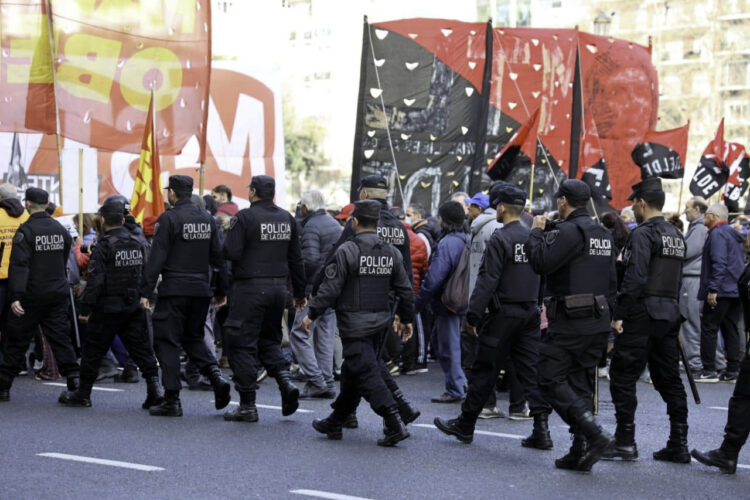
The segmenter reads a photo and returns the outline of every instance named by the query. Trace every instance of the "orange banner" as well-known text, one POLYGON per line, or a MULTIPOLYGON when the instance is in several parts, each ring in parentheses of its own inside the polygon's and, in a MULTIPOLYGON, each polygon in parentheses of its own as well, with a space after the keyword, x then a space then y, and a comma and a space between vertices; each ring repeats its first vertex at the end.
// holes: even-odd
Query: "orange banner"
POLYGON ((208 103, 210 17, 208 0, 170 0, 142 2, 127 0, 51 0, 57 85, 57 99, 63 136, 94 147, 115 151, 140 152, 152 84, 154 88, 158 128, 154 134, 162 154, 178 154, 192 136, 201 137, 204 110, 208 103))
POLYGON ((49 33, 43 0, 0 0, 0 131, 12 131, 25 132, 34 130, 49 133, 55 133, 55 108, 49 33))

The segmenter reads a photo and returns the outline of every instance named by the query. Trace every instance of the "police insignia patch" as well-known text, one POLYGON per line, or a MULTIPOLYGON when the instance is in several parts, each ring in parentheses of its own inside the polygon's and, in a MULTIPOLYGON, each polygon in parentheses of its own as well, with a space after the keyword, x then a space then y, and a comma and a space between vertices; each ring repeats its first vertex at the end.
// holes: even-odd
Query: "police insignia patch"
POLYGON ((229 229, 231 230, 236 225, 237 221, 238 220, 236 216, 232 216, 229 223, 229 229))
POLYGON ((556 239, 559 233, 559 230, 552 230, 547 233, 545 237, 545 241, 547 245, 552 245, 556 239))
POLYGON ((336 276, 337 272, 337 267, 335 263, 328 265, 325 270, 325 274, 326 278, 331 279, 332 279, 336 276))
POLYGON ((22 232, 21 231, 17 231, 13 239, 14 243, 19 243, 23 241, 24 240, 24 236, 22 232))

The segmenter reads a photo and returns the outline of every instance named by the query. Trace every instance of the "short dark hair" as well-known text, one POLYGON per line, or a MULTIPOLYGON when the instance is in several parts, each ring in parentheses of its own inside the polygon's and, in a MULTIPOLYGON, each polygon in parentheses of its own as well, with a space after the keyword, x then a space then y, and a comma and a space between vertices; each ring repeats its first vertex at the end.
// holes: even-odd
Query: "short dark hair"
POLYGON ((411 203, 408 208, 415 212, 419 213, 422 218, 423 218, 427 215, 426 212, 425 208, 419 203, 411 203))
POLYGON ((192 194, 192 190, 177 190, 170 188, 170 189, 175 195, 178 200, 189 199, 191 198, 192 194))
POLYGON ((44 207, 45 211, 50 215, 54 215, 54 213, 57 207, 53 202, 49 202, 46 206, 45 205, 30 201, 29 203, 32 203, 32 207, 39 208, 40 208, 44 207))
POLYGON ((701 214, 705 214, 708 209, 708 204, 701 200, 696 198, 694 198, 690 201, 692 201, 693 207, 697 208, 701 214))
POLYGON ((256 196, 263 200, 273 199, 275 195, 275 186, 260 186, 262 187, 255 186, 251 186, 256 192, 256 196))
POLYGON ((580 208, 584 208, 589 201, 589 199, 578 199, 570 198, 566 196, 567 197, 565 197, 569 205, 576 209, 580 208))
POLYGON ((652 191, 648 192, 642 193, 635 198, 643 200, 649 207, 658 210, 662 210, 665 203, 665 193, 662 191, 652 191))
POLYGON ((124 215, 121 213, 104 213, 102 217, 106 225, 110 227, 114 227, 121 226, 124 221, 124 215))
POLYGON ((222 193, 227 195, 227 200, 230 201, 232 200, 232 192, 230 188, 228 186, 224 185, 217 185, 212 191, 216 193, 222 193))
POLYGON ((504 210, 508 212, 511 216, 516 217, 520 217, 520 216, 523 212, 524 208, 523 206, 510 204, 502 203, 504 207, 504 210))
POLYGON ((379 218, 372 218, 360 215, 354 215, 354 217, 358 222, 361 227, 369 229, 373 229, 377 228, 379 222, 379 218))

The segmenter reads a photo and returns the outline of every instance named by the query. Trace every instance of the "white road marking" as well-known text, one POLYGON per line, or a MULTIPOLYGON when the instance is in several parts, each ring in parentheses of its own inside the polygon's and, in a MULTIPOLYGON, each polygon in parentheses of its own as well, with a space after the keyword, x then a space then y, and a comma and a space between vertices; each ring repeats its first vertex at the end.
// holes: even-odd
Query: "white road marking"
POLYGON ((721 411, 728 411, 728 407, 724 407, 712 406, 707 408, 721 411))
POLYGON ((46 453, 39 453, 37 456, 73 461, 77 462, 90 463, 109 466, 124 468, 148 472, 159 471, 165 470, 164 468, 147 465, 126 462, 74 455, 59 453, 50 452, 46 453))
MULTIPOLYGON (((256 407, 259 408, 275 410, 280 410, 283 409, 279 406, 275 406, 259 404, 256 404, 256 407)), ((295 413, 314 413, 314 411, 305 409, 298 408, 295 413)), ((233 405, 239 405, 239 402, 232 401, 228 404, 233 405)), ((210 402, 214 402, 213 400, 210 402)))
MULTIPOLYGON (((92 390, 106 392, 124 392, 124 390, 122 389, 107 388, 94 386, 93 385, 92 390)), ((42 385, 67 388, 67 384, 63 383, 50 382, 46 382, 42 385)))
MULTIPOLYGON (((499 437, 514 439, 525 439, 526 436, 511 434, 492 432, 479 430, 475 430, 473 434, 485 435, 499 437)), ((434 425, 428 424, 411 424, 411 426, 416 427, 426 428, 433 429, 438 429, 434 425)))
POLYGON ((290 493, 295 494, 327 499, 336 500, 371 500, 364 497, 360 497, 323 491, 319 490, 301 489, 294 490, 290 490, 290 493))

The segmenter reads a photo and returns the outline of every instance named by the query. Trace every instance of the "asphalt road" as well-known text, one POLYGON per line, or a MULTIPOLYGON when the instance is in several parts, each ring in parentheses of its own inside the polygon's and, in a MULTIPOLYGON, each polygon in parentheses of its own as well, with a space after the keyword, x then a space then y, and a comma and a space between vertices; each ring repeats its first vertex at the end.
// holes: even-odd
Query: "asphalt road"
MULTIPOLYGON (((301 401, 303 411, 285 419, 278 409, 260 407, 260 423, 224 423, 220 411, 214 411, 211 392, 182 391, 184 418, 151 417, 139 407, 145 395, 145 384, 102 384, 93 394, 93 409, 64 408, 55 401, 62 388, 21 377, 13 386, 10 402, 0 404, 0 499, 50 498, 167 499, 202 498, 306 498, 324 494, 376 499, 507 498, 749 498, 750 490, 750 453, 746 448, 740 455, 741 467, 735 476, 726 476, 695 462, 687 466, 652 461, 651 453, 664 445, 669 430, 664 404, 651 385, 638 383, 640 403, 637 414, 637 438, 641 459, 631 463, 598 462, 588 475, 554 469, 553 460, 568 451, 570 434, 556 415, 550 420, 555 447, 551 452, 521 448, 519 440, 530 432, 531 422, 515 422, 504 419, 480 421, 476 429, 490 433, 476 435, 473 445, 464 445, 431 427, 434 416, 455 416, 459 405, 430 404, 429 399, 441 393, 442 375, 437 365, 431 363, 429 374, 397 378, 407 396, 422 410, 422 417, 410 426, 412 436, 395 448, 385 449, 374 445, 381 428, 381 420, 366 406, 359 410, 360 429, 346 430, 342 441, 329 441, 311 428, 310 421, 328 414, 328 400, 301 401), (108 465, 79 461, 92 459, 122 462, 108 465)), ((702 384, 702 405, 690 404, 690 448, 708 449, 719 446, 732 384, 702 384)), ((614 416, 607 383, 602 381, 600 423, 614 432, 614 416)), ((264 381, 258 395, 258 404, 275 407, 281 403, 274 381, 264 381)), ((501 407, 507 411, 507 394, 500 396, 501 407)))

